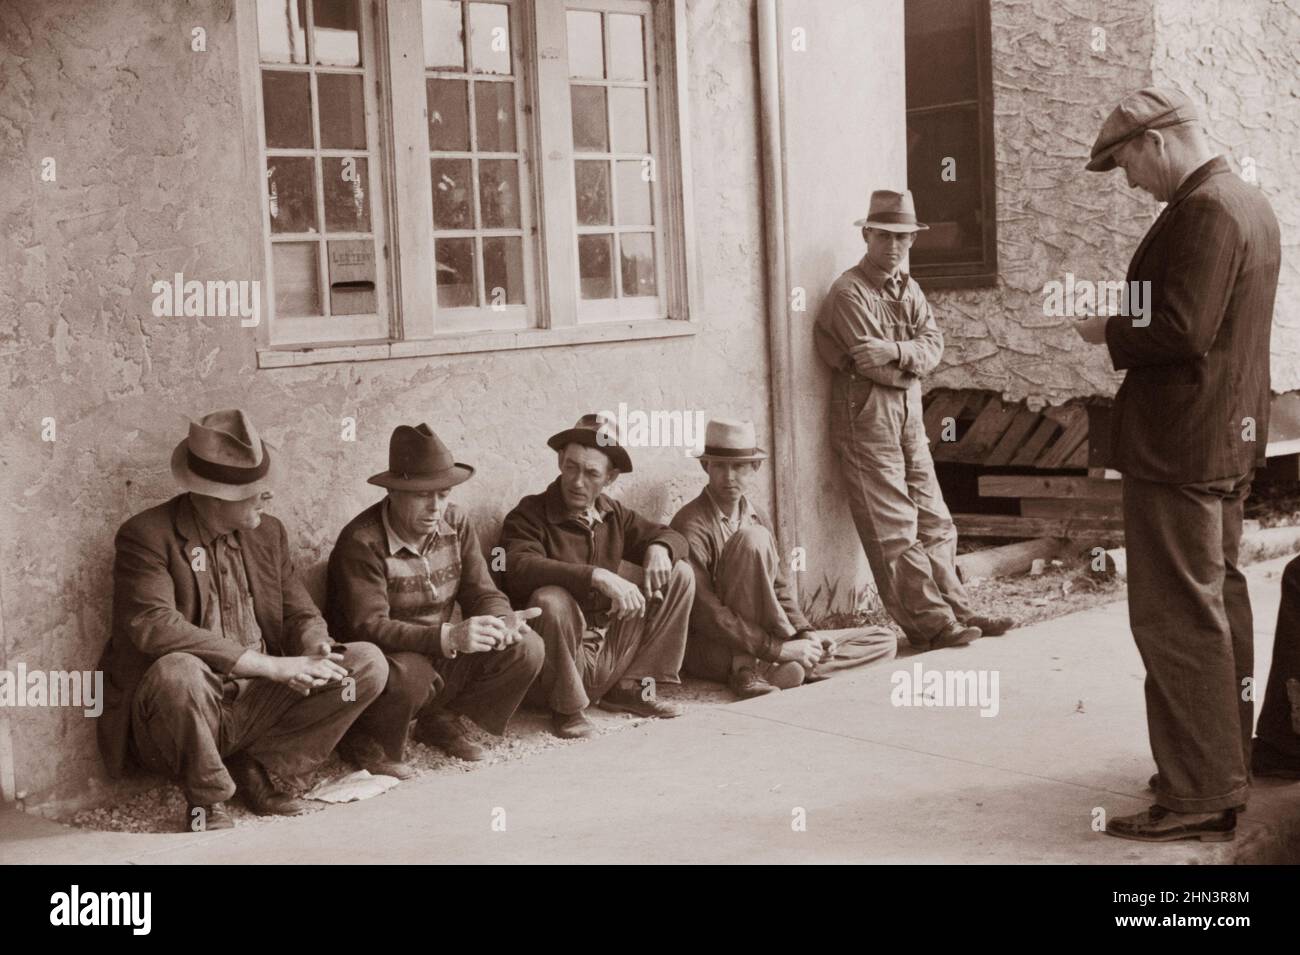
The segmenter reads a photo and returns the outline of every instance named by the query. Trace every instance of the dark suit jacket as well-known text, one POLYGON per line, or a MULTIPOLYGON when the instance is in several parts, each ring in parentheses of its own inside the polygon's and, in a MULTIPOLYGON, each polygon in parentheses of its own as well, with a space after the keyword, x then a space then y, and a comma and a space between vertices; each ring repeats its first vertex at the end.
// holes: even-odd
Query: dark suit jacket
MULTIPOLYGON (((99 666, 105 672, 105 705, 97 726, 100 750, 111 776, 121 776, 126 760, 132 701, 139 682, 152 663, 168 653, 186 652, 199 658, 217 673, 228 674, 245 648, 199 626, 208 595, 191 563, 200 540, 181 495, 127 519, 116 534, 112 632, 99 666)), ((305 645, 328 639, 326 624, 295 573, 283 524, 265 514, 258 529, 238 532, 255 613, 268 653, 275 655, 299 654, 305 645)))
POLYGON ((1195 483, 1242 475, 1263 462, 1267 440, 1270 396, 1270 337, 1280 261, 1280 229, 1270 206, 1257 187, 1243 182, 1220 156, 1191 173, 1140 243, 1128 270, 1127 281, 1150 282, 1150 325, 1135 327, 1132 317, 1112 316, 1106 327, 1106 341, 1116 370, 1129 369, 1112 409, 1109 464, 1123 474, 1145 480, 1172 484, 1195 483), (1254 442, 1243 440, 1244 418, 1254 418, 1254 442))

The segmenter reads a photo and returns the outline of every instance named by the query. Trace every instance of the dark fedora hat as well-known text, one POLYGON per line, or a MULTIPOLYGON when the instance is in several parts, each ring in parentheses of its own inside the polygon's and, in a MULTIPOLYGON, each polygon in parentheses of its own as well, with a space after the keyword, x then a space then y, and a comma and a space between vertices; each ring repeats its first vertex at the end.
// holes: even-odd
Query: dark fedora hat
POLYGON ((190 421, 187 437, 174 448, 170 463, 172 474, 185 490, 228 501, 241 501, 268 490, 280 475, 280 461, 271 444, 262 440, 247 414, 239 408, 210 413, 197 422, 190 421))
POLYGON ((615 468, 624 473, 633 471, 632 464, 628 454, 621 444, 616 420, 607 414, 591 413, 582 416, 574 426, 550 437, 546 443, 554 450, 561 451, 570 444, 577 444, 598 449, 606 455, 615 468))
POLYGON ((399 425, 390 437, 389 469, 369 478, 367 482, 389 489, 403 491, 442 490, 463 482, 473 475, 474 469, 470 466, 453 461, 452 454, 426 423, 417 426, 399 425))

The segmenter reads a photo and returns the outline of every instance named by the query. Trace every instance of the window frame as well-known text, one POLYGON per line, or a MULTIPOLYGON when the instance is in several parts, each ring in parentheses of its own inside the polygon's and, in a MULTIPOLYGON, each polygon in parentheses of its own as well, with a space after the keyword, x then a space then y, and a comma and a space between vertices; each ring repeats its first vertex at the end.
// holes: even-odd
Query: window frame
POLYGON ((571 0, 575 7, 613 9, 640 6, 647 16, 647 82, 654 90, 649 116, 652 151, 657 145, 656 231, 665 238, 656 244, 658 315, 647 318, 613 316, 586 322, 579 315, 572 144, 568 142, 569 112, 565 15, 569 0, 514 0, 511 24, 517 97, 523 97, 524 113, 517 135, 520 154, 525 155, 530 228, 524 234, 533 245, 534 327, 519 328, 439 328, 433 265, 432 191, 426 119, 420 0, 361 0, 368 21, 379 26, 366 48, 378 50, 373 78, 379 140, 370 150, 372 179, 382 169, 383 193, 372 200, 372 221, 381 211, 388 232, 376 235, 389 292, 389 325, 387 339, 286 341, 276 331, 271 280, 256 0, 238 0, 237 25, 246 163, 257 175, 261 214, 258 226, 266 291, 257 365, 268 367, 676 337, 696 334, 701 299, 691 197, 685 0, 571 0), (562 83, 565 94, 545 121, 535 92, 545 80, 562 83))
MULTIPOLYGON (((981 212, 981 255, 978 261, 909 264, 910 274, 928 288, 967 288, 996 286, 998 278, 998 260, 995 151, 994 146, 994 95, 992 77, 991 3, 987 0, 974 0, 976 27, 976 94, 973 100, 963 100, 941 105, 911 108, 905 103, 905 121, 915 113, 925 113, 974 105, 977 109, 977 118, 981 212)), ((925 212, 918 206, 918 218, 925 222, 925 212)))

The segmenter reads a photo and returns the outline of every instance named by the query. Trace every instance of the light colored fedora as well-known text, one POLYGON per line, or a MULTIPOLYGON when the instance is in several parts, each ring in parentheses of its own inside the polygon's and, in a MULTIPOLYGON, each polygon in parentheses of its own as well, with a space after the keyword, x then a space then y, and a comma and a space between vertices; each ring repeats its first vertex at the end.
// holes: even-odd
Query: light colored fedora
POLYGON ((270 488, 280 475, 278 454, 272 445, 262 440, 246 414, 240 408, 213 412, 190 424, 187 437, 176 446, 171 457, 171 472, 185 490, 227 501, 245 500, 270 488))
POLYGON ((855 221, 854 225, 858 227, 870 227, 892 232, 914 232, 929 229, 928 225, 917 222, 912 194, 907 190, 900 192, 885 190, 876 190, 871 193, 868 214, 866 218, 855 221))
POLYGON ((434 491, 446 489, 468 480, 475 472, 471 466, 455 462, 452 453, 426 423, 417 426, 399 425, 390 436, 389 469, 367 479, 369 483, 392 490, 405 491, 434 491))
POLYGON ((704 449, 696 456, 703 461, 715 460, 735 462, 739 463, 761 461, 768 457, 767 452, 756 446, 756 430, 753 422, 724 419, 712 419, 706 424, 704 449))

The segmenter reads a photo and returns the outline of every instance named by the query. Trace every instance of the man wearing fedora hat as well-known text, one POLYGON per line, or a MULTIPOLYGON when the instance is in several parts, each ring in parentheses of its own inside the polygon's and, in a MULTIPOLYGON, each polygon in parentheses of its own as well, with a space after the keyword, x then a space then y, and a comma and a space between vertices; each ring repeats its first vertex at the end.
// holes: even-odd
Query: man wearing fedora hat
POLYGON ((911 193, 877 190, 871 196, 868 216, 857 221, 868 249, 861 261, 838 278, 824 300, 815 323, 814 338, 819 355, 833 371, 830 433, 848 488, 850 510, 883 604, 916 649, 933 649, 968 644, 982 635, 1003 634, 1015 624, 1011 619, 981 616, 973 610, 955 567, 957 533, 937 480, 922 417, 921 380, 937 366, 943 351, 943 337, 921 288, 900 266, 917 233, 929 227, 917 221, 911 193))
POLYGON ((670 523, 686 539, 697 581, 683 668, 689 675, 727 683, 739 697, 748 698, 798 686, 833 659, 838 648, 853 646, 855 659, 862 664, 894 658, 897 639, 885 628, 857 628, 839 631, 815 631, 802 613, 796 592, 787 578, 768 516, 747 498, 746 489, 768 455, 757 443, 753 422, 716 419, 706 425, 704 447, 698 458, 709 479, 701 494, 680 509, 670 523))
POLYGON ((557 452, 560 474, 544 492, 523 498, 505 519, 500 539, 505 549, 505 588, 516 605, 542 608, 539 628, 546 647, 545 663, 532 695, 551 710, 553 732, 563 738, 583 738, 595 731, 584 711, 593 698, 604 708, 667 719, 682 714, 680 706, 655 698, 657 684, 678 683, 695 583, 685 542, 677 532, 641 516, 603 493, 619 475, 633 469, 612 418, 588 413, 572 427, 548 438, 548 446, 557 452))
POLYGON ((1088 171, 1123 170, 1129 184, 1167 204, 1136 248, 1124 286, 1146 285, 1148 307, 1139 320, 1124 314, 1091 316, 1075 324, 1085 342, 1106 346, 1116 370, 1127 370, 1111 411, 1109 465, 1122 473, 1130 624, 1147 672, 1145 689, 1149 735, 1158 773, 1151 779, 1157 803, 1142 813, 1110 819, 1107 834, 1143 841, 1231 839, 1250 782, 1253 694, 1242 690, 1253 674, 1253 621, 1246 581, 1237 564, 1244 504, 1256 465, 1264 463, 1270 405, 1270 339, 1281 254, 1278 222, 1263 192, 1234 175, 1226 158, 1215 155, 1199 126, 1199 111, 1189 97, 1177 89, 1150 87, 1127 95, 1108 115, 1091 150, 1088 171))
POLYGON ((505 595, 494 585, 469 516, 449 501, 451 489, 469 479, 475 469, 459 462, 427 424, 397 426, 390 438, 388 469, 367 479, 388 492, 385 498, 367 508, 342 529, 329 561, 329 621, 336 637, 370 641, 384 650, 390 667, 386 689, 344 740, 340 752, 362 768, 396 765, 409 775, 401 759, 411 721, 416 719, 415 738, 465 760, 484 760, 487 751, 468 737, 459 717, 464 716, 494 735, 501 735, 542 666, 544 644, 525 622, 541 611, 513 612, 505 595), (464 616, 459 623, 450 622, 457 605, 464 616))
POLYGON ((223 803, 238 791, 256 814, 297 814, 308 807, 277 790, 267 772, 297 778, 319 765, 385 684, 388 666, 378 648, 366 643, 331 645, 325 623, 296 574, 283 525, 263 511, 279 472, 279 453, 261 438, 243 411, 218 411, 190 424, 188 435, 174 450, 170 469, 185 492, 124 522, 116 536, 112 633, 99 667, 106 673, 106 704, 98 729, 100 747, 110 774, 121 775, 131 757, 148 769, 176 778, 188 799, 183 830, 227 828, 233 823, 223 803))

